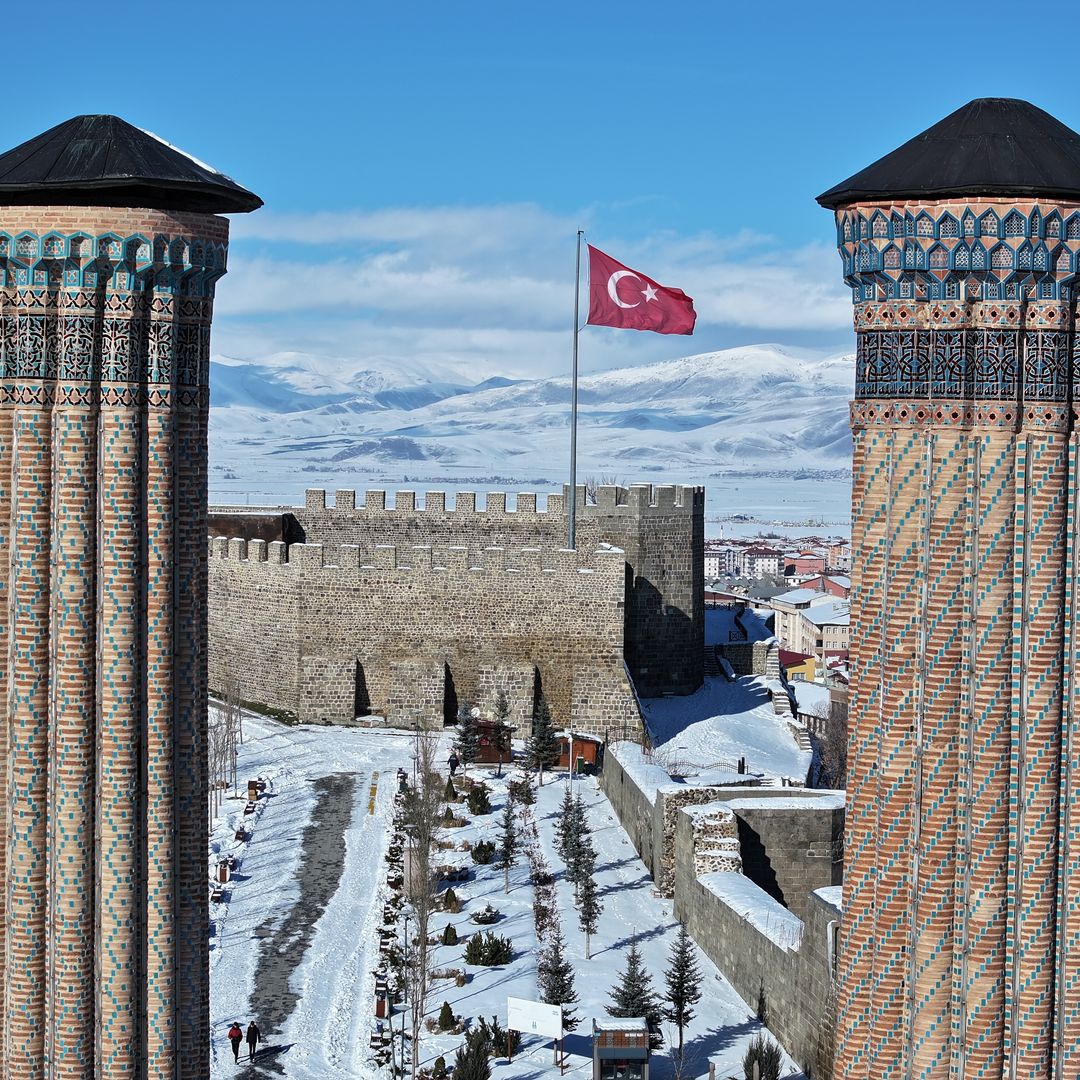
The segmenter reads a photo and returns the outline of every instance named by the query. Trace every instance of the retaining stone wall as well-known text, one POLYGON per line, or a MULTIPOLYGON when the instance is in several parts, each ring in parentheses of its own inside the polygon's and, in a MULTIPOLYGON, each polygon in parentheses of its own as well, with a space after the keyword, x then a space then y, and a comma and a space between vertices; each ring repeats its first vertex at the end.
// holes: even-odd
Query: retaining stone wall
MULTIPOLYGON (((674 912, 700 947, 718 967, 751 1009, 757 1010, 762 993, 766 1004, 768 1026, 811 1080, 831 1075, 835 1028, 835 999, 830 941, 840 915, 839 908, 811 891, 802 898, 800 919, 761 890, 752 921, 702 882, 698 847, 712 848, 715 843, 708 821, 727 822, 731 807, 722 804, 680 812, 674 842, 674 912), (784 931, 771 932, 758 928, 773 921, 784 931), (788 932, 793 924, 801 933, 788 932)), ((777 832, 797 813, 810 818, 831 819, 833 811, 771 810, 777 832)))
POLYGON ((600 776, 600 787, 611 804, 621 825, 644 863, 652 871, 654 854, 653 803, 624 768, 614 753, 609 750, 605 753, 603 769, 600 776))

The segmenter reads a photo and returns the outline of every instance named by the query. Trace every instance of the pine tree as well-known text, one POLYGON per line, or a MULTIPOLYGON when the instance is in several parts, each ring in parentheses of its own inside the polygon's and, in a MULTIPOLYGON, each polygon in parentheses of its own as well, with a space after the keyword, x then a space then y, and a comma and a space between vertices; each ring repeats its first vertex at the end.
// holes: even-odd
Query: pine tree
POLYGON ((482 1040, 471 1040, 457 1050, 454 1063, 453 1074, 455 1080, 490 1080, 490 1063, 487 1043, 482 1040))
POLYGON ((670 1007, 665 1010, 666 1017, 677 1026, 679 1038, 678 1051, 682 1057, 684 1028, 694 1017, 693 1006, 701 999, 701 974, 698 966, 693 943, 685 927, 681 926, 669 953, 669 966, 665 974, 667 997, 670 1007))
POLYGON ((479 750, 479 733, 475 719, 472 714, 472 706, 466 701, 462 701, 458 711, 457 722, 457 731, 454 746, 454 750, 463 765, 463 772, 467 770, 467 766, 476 760, 479 750))
POLYGON ((596 855, 591 838, 591 831, 588 825, 584 803, 579 793, 573 800, 567 825, 565 845, 566 851, 567 878, 575 884, 575 896, 584 876, 590 875, 594 872, 596 855))
POLYGON ((538 965, 538 980, 542 1002, 563 1006, 563 1031, 573 1030, 580 1022, 580 1018, 575 1016, 571 1007, 579 1001, 574 986, 574 968, 565 955, 565 942, 560 928, 556 925, 551 934, 550 943, 541 955, 538 965))
POLYGON ((637 946, 636 935, 631 943, 627 959, 627 968, 610 992, 611 1003, 607 1010, 611 1016, 618 1018, 645 1018, 650 1032, 650 1045, 654 1050, 662 1045, 660 1026, 662 1015, 661 1007, 653 989, 651 977, 645 969, 643 960, 637 946))
POLYGON ((591 959, 590 944, 590 938, 597 931, 599 917, 602 912, 602 904, 598 896, 595 876, 591 873, 580 882, 578 899, 580 926, 585 935, 585 953, 586 959, 591 959))
POLYGON ((564 794, 559 813, 554 829, 555 839, 555 849, 560 858, 564 863, 568 863, 568 852, 567 841, 571 826, 571 821, 574 811, 574 801, 570 785, 564 789, 564 794))
POLYGON ((509 722, 509 704, 504 690, 499 689, 496 695, 494 713, 494 723, 491 730, 491 740, 498 757, 497 768, 497 776, 501 776, 502 765, 504 756, 511 756, 511 728, 509 722))
POLYGON ((543 785, 543 769, 557 763, 559 752, 559 745, 546 701, 541 697, 536 707, 531 734, 526 743, 526 755, 531 767, 539 771, 539 786, 543 785))
POLYGON ((504 871, 504 894, 509 892, 509 870, 515 863, 518 851, 518 842, 512 797, 508 795, 504 808, 502 820, 502 830, 499 840, 499 854, 497 866, 504 871))

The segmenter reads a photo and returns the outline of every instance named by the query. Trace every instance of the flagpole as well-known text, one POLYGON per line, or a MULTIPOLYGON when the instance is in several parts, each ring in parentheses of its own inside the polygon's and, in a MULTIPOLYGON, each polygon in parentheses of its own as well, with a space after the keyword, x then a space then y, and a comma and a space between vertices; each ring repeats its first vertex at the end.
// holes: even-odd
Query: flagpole
POLYGON ((576 548, 576 474, 578 391, 578 341, 579 337, 581 242, 583 230, 578 229, 577 236, 574 306, 572 384, 571 417, 570 471, 568 518, 568 548, 572 550, 576 548))

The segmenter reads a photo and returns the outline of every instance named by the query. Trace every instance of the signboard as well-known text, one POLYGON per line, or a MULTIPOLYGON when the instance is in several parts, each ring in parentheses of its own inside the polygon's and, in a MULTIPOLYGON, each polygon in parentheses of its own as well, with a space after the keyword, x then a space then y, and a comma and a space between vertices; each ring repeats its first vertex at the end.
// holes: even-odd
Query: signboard
POLYGON ((558 1040, 563 1035, 561 1006, 548 1004, 531 1000, 507 997, 507 1028, 512 1031, 536 1034, 558 1040))

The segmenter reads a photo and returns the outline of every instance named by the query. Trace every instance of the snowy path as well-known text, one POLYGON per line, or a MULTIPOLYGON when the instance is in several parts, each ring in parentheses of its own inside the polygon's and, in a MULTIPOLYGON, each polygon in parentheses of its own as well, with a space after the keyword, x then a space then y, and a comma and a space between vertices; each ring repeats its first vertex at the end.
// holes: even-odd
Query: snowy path
POLYGON ((304 1080, 334 1076, 365 1077, 373 993, 373 966, 378 955, 377 926, 395 768, 409 763, 412 743, 402 736, 347 729, 288 727, 248 714, 239 765, 241 778, 260 776, 267 780, 267 792, 254 815, 243 817, 243 800, 225 802, 211 838, 211 865, 228 853, 239 862, 222 904, 211 905, 211 1076, 251 1080, 284 1076, 304 1080), (234 1066, 225 1033, 233 1019, 245 1026, 255 1016, 266 1041, 253 1066, 234 1066), (246 843, 233 840, 241 825, 249 832, 246 843))

